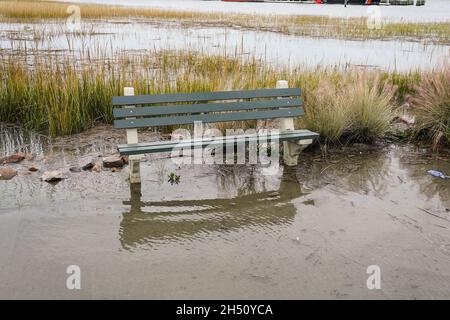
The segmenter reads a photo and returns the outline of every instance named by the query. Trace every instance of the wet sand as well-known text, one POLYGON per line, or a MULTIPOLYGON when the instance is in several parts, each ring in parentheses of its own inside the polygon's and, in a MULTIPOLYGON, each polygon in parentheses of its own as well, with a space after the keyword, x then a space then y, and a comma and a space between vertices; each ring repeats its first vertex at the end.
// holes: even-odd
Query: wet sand
MULTIPOLYGON (((21 174, 11 180, 0 182, 0 298, 114 298, 271 299, 329 298, 334 299, 416 299, 441 299, 450 297, 450 181, 431 177, 425 171, 434 169, 450 173, 450 154, 433 155, 424 150, 408 145, 370 147, 363 145, 339 148, 324 158, 318 151, 302 154, 297 168, 282 167, 276 176, 264 176, 258 166, 223 166, 203 165, 177 166, 163 154, 147 156, 141 164, 142 184, 140 189, 128 187, 126 166, 122 171, 68 173, 68 179, 54 185, 40 181, 41 171, 79 165, 114 151, 114 145, 123 140, 123 134, 109 131, 107 126, 83 134, 50 142, 43 138, 10 129, 2 131, 2 153, 21 146, 37 154, 35 159, 15 165, 21 174), (80 265, 82 290, 67 290, 67 265, 80 265), (381 290, 367 290, 368 265, 378 265, 381 269, 381 290), (172 185, 166 179, 171 171, 181 176, 181 183, 172 185), (32 164, 40 168, 39 172, 24 175, 25 169, 32 164)), ((154 133, 146 132, 147 139, 154 139, 154 133)))

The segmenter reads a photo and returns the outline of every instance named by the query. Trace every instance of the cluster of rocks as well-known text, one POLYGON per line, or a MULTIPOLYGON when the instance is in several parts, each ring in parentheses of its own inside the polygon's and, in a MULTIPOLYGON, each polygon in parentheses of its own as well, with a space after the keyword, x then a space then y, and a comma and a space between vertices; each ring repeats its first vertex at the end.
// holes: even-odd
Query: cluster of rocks
POLYGON ((0 179, 4 180, 8 180, 11 179, 17 175, 17 170, 9 166, 5 166, 3 165, 18 163, 24 160, 26 156, 26 155, 22 153, 18 153, 16 154, 11 155, 1 158, 0 159, 0 165, 3 167, 0 167, 0 179))
MULTIPOLYGON (((99 172, 103 170, 103 168, 110 168, 112 172, 117 172, 126 164, 128 164, 128 158, 117 155, 114 155, 105 157, 100 161, 92 161, 80 167, 75 166, 68 169, 72 173, 77 173, 85 171, 99 172)), ((9 180, 18 175, 18 171, 8 164, 16 164, 21 162, 26 159, 32 160, 34 156, 21 153, 15 154, 0 158, 0 180, 9 180)), ((41 179, 46 182, 53 183, 68 178, 67 173, 62 169, 43 172, 41 179)), ((31 166, 27 168, 29 173, 40 171, 37 167, 31 166)))

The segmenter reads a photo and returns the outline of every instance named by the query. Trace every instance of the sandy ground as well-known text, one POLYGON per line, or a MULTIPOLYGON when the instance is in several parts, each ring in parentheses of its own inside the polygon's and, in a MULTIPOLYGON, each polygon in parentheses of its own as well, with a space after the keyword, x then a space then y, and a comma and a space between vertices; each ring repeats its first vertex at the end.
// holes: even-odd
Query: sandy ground
POLYGON ((125 298, 166 299, 170 298, 279 299, 325 298, 338 299, 417 299, 450 299, 450 182, 426 175, 429 168, 450 172, 449 154, 433 155, 412 146, 389 146, 373 148, 362 145, 341 149, 324 158, 318 153, 304 153, 297 168, 281 167, 277 175, 265 176, 258 166, 176 165, 163 154, 146 157, 141 165, 142 181, 141 189, 128 187, 126 166, 122 171, 68 173, 68 179, 54 185, 39 181, 43 170, 79 165, 114 151, 112 146, 124 137, 101 128, 81 135, 48 143, 40 140, 42 152, 31 162, 26 160, 17 166, 21 175, 0 183, 0 298, 104 298, 108 299, 125 298), (81 268, 81 290, 66 289, 67 268, 71 264, 81 268), (369 290, 366 285, 369 265, 378 265, 381 271, 381 290, 369 290), (181 176, 180 183, 172 185, 166 179, 171 171, 181 176), (23 174, 31 163, 41 170, 31 174, 23 174))

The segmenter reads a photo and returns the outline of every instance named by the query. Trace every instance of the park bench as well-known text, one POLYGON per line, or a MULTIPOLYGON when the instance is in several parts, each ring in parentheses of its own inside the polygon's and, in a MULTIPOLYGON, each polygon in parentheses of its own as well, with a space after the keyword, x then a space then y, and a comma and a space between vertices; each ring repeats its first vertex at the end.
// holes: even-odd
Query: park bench
MULTIPOLYGON (((288 88, 287 81, 277 81, 277 89, 269 89, 178 94, 142 95, 134 95, 134 90, 131 86, 124 89, 124 96, 115 96, 112 101, 115 129, 127 129, 127 144, 118 145, 119 154, 129 156, 130 176, 130 183, 140 183, 139 155, 149 153, 166 152, 180 146, 180 140, 145 142, 139 143, 137 129, 160 126, 175 126, 199 123, 208 123, 274 119, 280 118, 280 132, 275 136, 271 135, 271 139, 276 139, 283 143, 283 157, 285 164, 292 166, 297 164, 297 158, 302 148, 311 143, 319 134, 306 130, 295 130, 293 118, 303 116, 302 101, 299 96, 301 92, 299 88, 288 88)), ((260 140, 259 132, 252 135, 241 135, 203 139, 194 138, 182 141, 183 147, 203 148, 215 143, 222 144, 233 144, 260 140)))

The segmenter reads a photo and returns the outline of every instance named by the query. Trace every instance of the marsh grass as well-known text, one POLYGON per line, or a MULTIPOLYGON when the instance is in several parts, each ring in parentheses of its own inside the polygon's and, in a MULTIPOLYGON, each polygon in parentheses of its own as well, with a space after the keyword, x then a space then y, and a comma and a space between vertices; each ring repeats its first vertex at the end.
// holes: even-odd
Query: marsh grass
POLYGON ((300 127, 303 123, 308 129, 319 132, 326 142, 335 143, 345 141, 373 141, 386 135, 390 130, 392 121, 395 117, 395 103, 394 98, 396 91, 395 86, 380 82, 380 73, 362 73, 357 71, 341 76, 339 81, 332 82, 324 76, 316 88, 312 88, 304 94, 305 98, 306 117, 298 120, 300 127))
POLYGON ((318 131, 325 141, 335 143, 350 129, 351 125, 348 106, 344 100, 337 84, 331 82, 327 79, 323 79, 316 88, 304 92, 306 102, 305 106, 306 114, 303 119, 298 119, 298 126, 302 126, 303 123, 308 129, 317 132, 318 131))
MULTIPOLYGON (((298 120, 297 128, 306 128, 320 132, 325 142, 339 142, 343 139, 370 140, 383 137, 389 127, 392 116, 392 99, 396 89, 386 90, 379 78, 390 79, 389 75, 366 71, 362 73, 354 70, 343 71, 335 68, 297 69, 293 70, 271 68, 256 59, 245 59, 239 54, 232 56, 211 56, 185 51, 154 51, 131 55, 119 52, 113 54, 114 60, 107 59, 90 61, 87 54, 80 54, 84 57, 81 61, 70 55, 59 56, 32 51, 23 53, 21 57, 1 54, 0 75, 0 121, 5 122, 19 123, 28 128, 48 133, 54 136, 71 134, 82 131, 99 123, 112 123, 111 98, 115 95, 122 95, 123 87, 132 85, 138 94, 153 94, 183 92, 204 92, 220 90, 274 88, 277 80, 287 79, 291 87, 301 87, 305 101, 306 117, 298 120)), ((256 121, 243 123, 222 123, 215 126, 223 131, 229 129, 256 127, 256 121)))
MULTIPOLYGON (((181 92, 201 92, 219 90, 228 90, 232 88, 254 88, 269 81, 267 75, 254 59, 244 63, 240 59, 221 56, 211 57, 188 52, 175 51, 149 52, 132 56, 119 52, 113 54, 114 60, 105 59, 92 61, 86 58, 81 61, 69 55, 61 57, 34 51, 22 53, 21 57, 1 54, 0 75, 0 121, 5 122, 20 123, 26 127, 46 132, 54 136, 70 134, 82 131, 98 123, 112 123, 111 97, 115 95, 121 95, 124 86, 133 86, 138 94, 151 94, 181 92)), ((81 54, 84 58, 90 54, 81 54)))
MULTIPOLYGON (((321 140, 327 143, 338 143, 350 140, 369 141, 383 137, 389 130, 396 105, 401 105, 407 96, 415 95, 417 84, 421 83, 422 72, 416 71, 406 73, 373 71, 345 66, 311 68, 304 66, 293 69, 271 66, 264 60, 238 51, 224 52, 214 55, 199 52, 168 50, 123 51, 95 43, 75 49, 71 43, 72 38, 67 36, 68 50, 58 51, 46 50, 48 38, 35 40, 35 45, 13 41, 10 48, 0 49, 0 122, 19 123, 26 127, 55 136, 71 134, 82 131, 99 123, 112 123, 111 96, 122 95, 123 87, 133 86, 138 94, 153 94, 183 92, 207 92, 221 90, 234 90, 274 88, 277 80, 286 79, 291 87, 301 87, 307 116, 297 120, 297 128, 307 128, 321 133, 321 140)), ((223 131, 230 129, 256 127, 256 122, 222 123, 215 126, 223 131)), ((174 127, 167 127, 164 132, 170 132, 174 127)))
POLYGON ((382 83, 378 75, 368 79, 366 74, 357 75, 352 83, 343 90, 343 101, 347 106, 351 123, 351 127, 349 133, 351 140, 363 141, 367 141, 371 142, 386 135, 391 128, 391 124, 396 115, 394 103, 394 99, 396 88, 386 82, 382 83))
POLYGON ((416 116, 416 124, 414 132, 416 138, 425 139, 431 141, 434 150, 436 151, 445 144, 450 144, 450 67, 448 66, 442 69, 431 72, 422 76, 422 80, 419 84, 415 86, 415 92, 411 97, 411 101, 414 112, 416 116))
MULTIPOLYGON (((412 22, 398 23, 386 23, 379 29, 372 29, 367 27, 367 18, 341 18, 322 16, 281 15, 257 15, 226 13, 213 13, 147 8, 139 8, 91 4, 77 4, 80 8, 82 19, 111 19, 134 18, 154 21, 179 23, 184 27, 195 25, 225 27, 238 27, 253 30, 272 31, 287 34, 320 37, 327 37, 351 39, 373 39, 397 37, 427 38, 435 42, 450 43, 450 22, 416 23, 412 22)), ((70 3, 43 1, 0 1, 0 15, 5 19, 21 22, 37 20, 60 19, 65 19, 70 15, 66 11, 70 3)))

